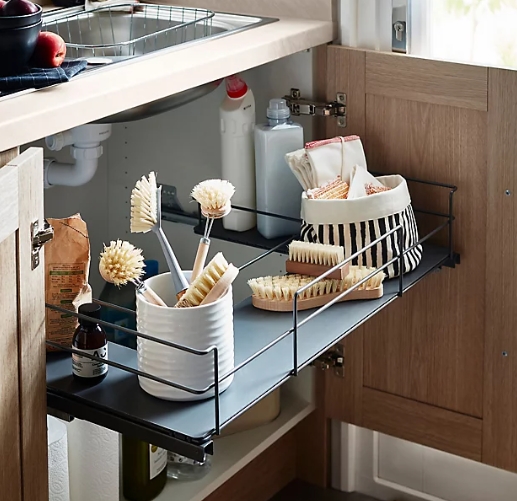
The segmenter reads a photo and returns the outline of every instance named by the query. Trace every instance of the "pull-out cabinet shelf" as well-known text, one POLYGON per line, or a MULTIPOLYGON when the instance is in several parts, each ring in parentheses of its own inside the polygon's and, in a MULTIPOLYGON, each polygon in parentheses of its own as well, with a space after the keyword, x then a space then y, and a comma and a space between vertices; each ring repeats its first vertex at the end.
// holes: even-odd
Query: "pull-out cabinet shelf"
MULTIPOLYGON (((384 295, 379 299, 338 303, 317 310, 299 311, 297 315, 259 310, 253 307, 250 297, 235 306, 234 313, 235 358, 234 379, 229 388, 218 397, 192 402, 172 402, 161 400, 147 394, 138 386, 137 351, 114 344, 109 345, 109 373, 102 383, 91 387, 81 386, 71 375, 70 349, 65 347, 63 353, 50 353, 47 357, 47 391, 49 408, 141 439, 198 460, 203 460, 205 453, 212 453, 212 437, 258 401, 308 365, 316 358, 429 274, 443 266, 454 266, 457 256, 453 254, 451 225, 454 219, 452 211, 453 186, 439 185, 449 189, 449 214, 422 212, 441 218, 441 224, 420 239, 424 248, 422 260, 416 270, 401 277, 384 282, 384 295), (448 232, 449 247, 442 247, 430 244, 427 240, 439 231, 448 232)), ((214 363, 215 378, 219 381, 229 374, 217 374, 214 363)))

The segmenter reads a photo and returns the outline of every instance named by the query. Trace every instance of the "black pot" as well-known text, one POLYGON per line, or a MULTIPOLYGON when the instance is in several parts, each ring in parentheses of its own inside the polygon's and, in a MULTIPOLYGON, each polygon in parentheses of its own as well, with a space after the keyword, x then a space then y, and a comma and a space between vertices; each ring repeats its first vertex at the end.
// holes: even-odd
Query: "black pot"
POLYGON ((16 75, 25 71, 34 51, 39 34, 41 30, 42 23, 41 21, 30 26, 0 30, 0 76, 16 75))
POLYGON ((42 14, 42 10, 41 6, 37 5, 38 11, 34 13, 18 16, 0 16, 0 30, 7 29, 22 27, 26 27, 31 26, 41 21, 42 14))

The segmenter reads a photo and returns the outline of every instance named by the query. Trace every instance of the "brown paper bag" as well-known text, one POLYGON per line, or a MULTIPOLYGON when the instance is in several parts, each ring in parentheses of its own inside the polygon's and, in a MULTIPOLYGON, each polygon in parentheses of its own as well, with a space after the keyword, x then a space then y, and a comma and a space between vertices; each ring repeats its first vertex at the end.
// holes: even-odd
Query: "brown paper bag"
MULTIPOLYGON (((62 219, 47 218, 54 230, 54 239, 45 245, 45 302, 76 312, 81 304, 92 301, 91 288, 88 283, 90 260, 90 247, 87 226, 78 213, 68 218, 62 219)), ((70 347, 73 335, 78 323, 76 317, 46 308, 46 336, 48 340, 70 347)), ((56 351, 55 349, 47 346, 47 351, 56 351)))

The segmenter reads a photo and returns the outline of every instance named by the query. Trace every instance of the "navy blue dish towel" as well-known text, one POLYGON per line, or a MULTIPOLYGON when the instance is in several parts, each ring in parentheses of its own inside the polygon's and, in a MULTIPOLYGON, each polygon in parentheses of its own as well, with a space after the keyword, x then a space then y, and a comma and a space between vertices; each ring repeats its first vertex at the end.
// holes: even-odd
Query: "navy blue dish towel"
POLYGON ((64 61, 60 67, 54 68, 31 68, 25 73, 13 76, 0 77, 0 92, 19 91, 32 88, 43 88, 55 84, 67 82, 73 77, 87 67, 87 60, 76 60, 74 61, 64 61))

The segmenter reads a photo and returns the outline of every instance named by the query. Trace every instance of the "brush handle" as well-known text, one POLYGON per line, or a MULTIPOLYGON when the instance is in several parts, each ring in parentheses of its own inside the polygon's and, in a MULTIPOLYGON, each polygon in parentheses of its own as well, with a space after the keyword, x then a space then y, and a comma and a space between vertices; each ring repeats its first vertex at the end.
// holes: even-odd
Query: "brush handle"
POLYGON ((209 248, 210 244, 210 239, 203 237, 200 240, 195 260, 191 277, 191 283, 200 275, 204 268, 209 248))
POLYGON ((161 227, 156 227, 152 229, 156 233, 169 268, 174 286, 176 294, 177 295, 181 294, 190 286, 184 275, 173 251, 161 227))
POLYGON ((135 280, 136 289, 149 303, 154 305, 167 307, 167 304, 149 287, 143 282, 139 280, 137 281, 135 280))

